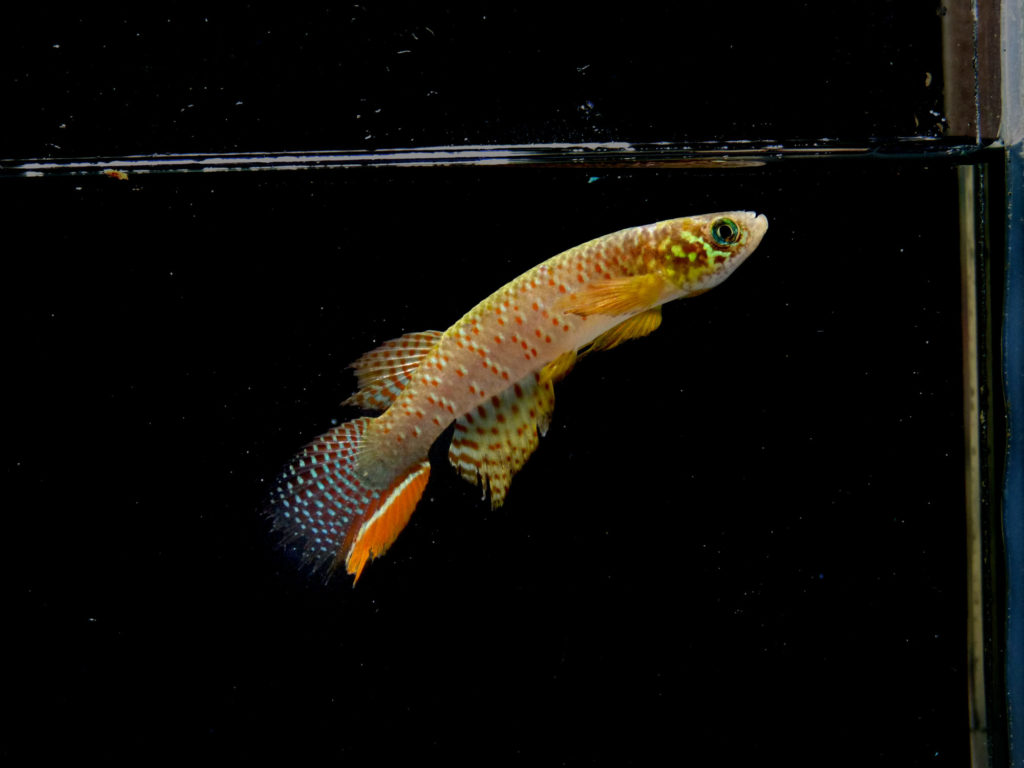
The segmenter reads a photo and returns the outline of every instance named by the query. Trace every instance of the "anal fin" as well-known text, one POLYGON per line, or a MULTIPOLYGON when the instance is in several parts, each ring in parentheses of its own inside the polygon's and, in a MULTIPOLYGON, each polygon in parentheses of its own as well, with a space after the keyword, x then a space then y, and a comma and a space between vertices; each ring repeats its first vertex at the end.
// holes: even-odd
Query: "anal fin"
POLYGON ((501 507, 513 476, 520 470, 539 443, 539 435, 546 433, 554 406, 553 376, 537 372, 528 375, 514 385, 457 420, 448 458, 460 476, 470 482, 481 485, 485 495, 490 492, 492 509, 501 507))

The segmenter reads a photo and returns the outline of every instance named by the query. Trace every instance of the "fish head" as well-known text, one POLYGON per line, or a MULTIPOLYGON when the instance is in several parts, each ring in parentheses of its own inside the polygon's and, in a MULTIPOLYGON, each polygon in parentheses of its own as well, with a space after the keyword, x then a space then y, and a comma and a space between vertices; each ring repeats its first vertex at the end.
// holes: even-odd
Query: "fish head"
POLYGON ((706 291, 722 282, 757 248, 768 227, 766 216, 746 211, 730 211, 675 219, 662 222, 655 226, 655 252, 650 265, 673 286, 676 297, 694 295, 706 291))

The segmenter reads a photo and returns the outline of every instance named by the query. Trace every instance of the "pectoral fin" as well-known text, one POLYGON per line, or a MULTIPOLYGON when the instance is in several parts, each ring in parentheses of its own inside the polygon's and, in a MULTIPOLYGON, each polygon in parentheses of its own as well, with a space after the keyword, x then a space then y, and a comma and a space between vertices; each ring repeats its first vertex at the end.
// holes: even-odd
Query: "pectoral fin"
POLYGON ((629 277, 613 278, 594 283, 560 300, 556 306, 558 310, 586 317, 593 314, 618 315, 645 311, 653 306, 662 295, 665 288, 665 280, 657 275, 638 275, 629 277))
POLYGON ((583 354, 610 349, 628 340, 648 335, 659 327, 662 321, 661 305, 654 308, 633 316, 596 337, 585 350, 583 354))
POLYGON ((546 365, 541 370, 541 385, 546 381, 552 384, 559 382, 566 377, 573 368, 578 358, 577 350, 569 350, 558 357, 546 365))

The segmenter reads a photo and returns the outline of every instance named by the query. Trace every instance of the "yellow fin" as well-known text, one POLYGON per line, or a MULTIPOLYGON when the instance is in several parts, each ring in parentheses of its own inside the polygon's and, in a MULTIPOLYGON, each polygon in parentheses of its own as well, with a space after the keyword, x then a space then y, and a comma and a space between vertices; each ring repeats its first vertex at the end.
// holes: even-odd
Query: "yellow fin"
POLYGON ((512 478, 522 467, 539 443, 539 436, 545 433, 549 424, 554 404, 552 379, 539 373, 531 373, 511 387, 458 419, 449 452, 449 460, 460 476, 472 483, 481 485, 485 495, 490 492, 492 508, 501 507, 512 478))
POLYGON ((557 303, 556 309, 585 317, 593 314, 618 315, 643 311, 652 307, 662 294, 665 287, 665 280, 657 275, 639 275, 629 277, 613 278, 596 282, 575 293, 566 296, 557 303))
POLYGON ((659 327, 662 321, 661 305, 636 315, 609 329, 594 339, 586 349, 584 354, 591 352, 610 349, 628 340, 641 337, 651 333, 659 327))
POLYGON ((564 379, 573 368, 577 360, 578 356, 576 350, 569 350, 558 357, 546 365, 541 370, 541 381, 547 381, 553 384, 564 379))

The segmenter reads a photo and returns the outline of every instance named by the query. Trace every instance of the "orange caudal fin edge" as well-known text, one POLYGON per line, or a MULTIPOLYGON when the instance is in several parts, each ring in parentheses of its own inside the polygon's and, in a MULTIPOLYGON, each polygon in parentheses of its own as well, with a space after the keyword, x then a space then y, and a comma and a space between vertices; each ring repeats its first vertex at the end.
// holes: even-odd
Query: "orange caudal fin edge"
POLYGON ((267 514, 273 521, 274 529, 283 534, 282 545, 288 547, 298 543, 303 562, 318 570, 326 568, 329 576, 341 563, 358 579, 367 561, 382 554, 407 524, 429 478, 429 464, 425 459, 413 463, 384 489, 368 487, 357 467, 357 460, 365 450, 364 436, 373 419, 361 417, 340 425, 313 440, 295 456, 279 477, 268 504, 267 514))
POLYGON ((354 576, 353 586, 358 581, 367 562, 382 555, 387 550, 407 524, 428 482, 430 469, 429 461, 424 460, 414 465, 401 475, 381 494, 373 501, 362 516, 361 523, 350 528, 332 566, 332 570, 344 561, 347 573, 354 576))

